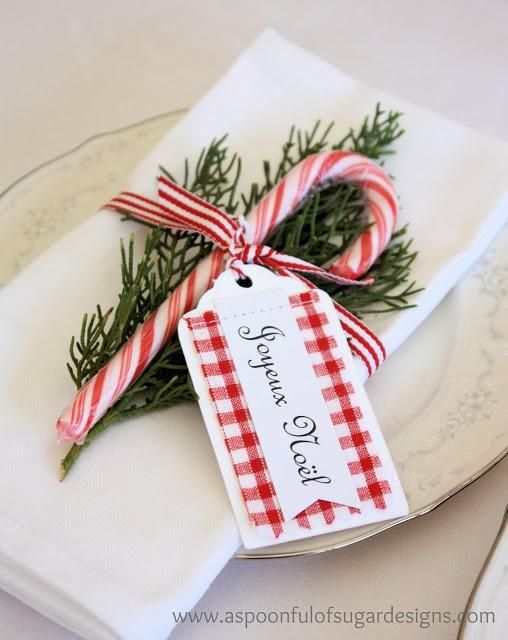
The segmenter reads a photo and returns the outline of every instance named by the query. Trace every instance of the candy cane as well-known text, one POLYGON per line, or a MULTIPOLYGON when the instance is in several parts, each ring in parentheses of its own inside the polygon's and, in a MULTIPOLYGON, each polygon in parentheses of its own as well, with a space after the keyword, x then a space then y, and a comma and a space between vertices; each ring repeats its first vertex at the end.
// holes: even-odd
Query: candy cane
MULTIPOLYGON (((255 206, 248 216, 248 242, 259 246, 282 221, 292 214, 313 191, 336 182, 344 182, 356 185, 363 191, 366 221, 373 224, 359 236, 350 248, 333 263, 329 270, 333 274, 347 278, 358 278, 369 269, 385 248, 393 232, 398 212, 397 196, 390 178, 376 163, 359 154, 346 151, 331 151, 311 155, 290 170, 286 176, 255 206)), ((108 363, 80 389, 73 400, 62 413, 57 422, 60 439, 81 443, 87 433, 140 375, 175 332, 181 316, 196 306, 200 298, 224 268, 226 253, 215 248, 151 315, 108 363)), ((337 305, 339 317, 348 335, 353 352, 363 359, 369 373, 373 372, 385 358, 383 344, 364 324, 346 310, 337 305)), ((129 192, 124 192, 105 206, 111 209, 126 211, 136 218, 156 224, 164 223, 168 209, 166 204, 129 192)), ((203 217, 203 224, 218 209, 187 193, 186 197, 203 217)), ((164 198, 164 180, 158 194, 164 198)), ((172 219, 172 226, 178 228, 178 224, 172 219)))

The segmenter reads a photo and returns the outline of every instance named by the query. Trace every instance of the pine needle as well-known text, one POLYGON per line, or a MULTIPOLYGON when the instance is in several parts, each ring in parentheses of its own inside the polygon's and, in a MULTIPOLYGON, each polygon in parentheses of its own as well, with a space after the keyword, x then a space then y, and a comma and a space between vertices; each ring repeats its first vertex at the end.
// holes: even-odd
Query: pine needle
MULTIPOLYGON (((84 315, 79 334, 71 339, 68 370, 78 389, 102 368, 141 324, 187 276, 211 249, 210 243, 197 234, 150 227, 141 257, 135 258, 134 238, 120 244, 121 288, 116 306, 104 312, 98 305, 93 313, 84 315)), ((378 104, 372 117, 367 117, 357 131, 351 130, 335 143, 332 139, 333 123, 324 126, 318 121, 310 131, 302 131, 293 127, 282 147, 281 158, 276 166, 263 161, 261 182, 252 183, 246 193, 239 193, 238 187, 242 160, 228 149, 226 136, 215 139, 201 153, 193 170, 185 160, 183 186, 231 214, 246 214, 294 166, 309 155, 327 149, 347 149, 359 152, 381 162, 393 151, 393 145, 403 133, 398 112, 385 112, 378 104)), ((266 243, 279 250, 321 266, 325 265, 366 228, 362 215, 363 207, 360 190, 350 185, 335 185, 315 193, 302 204, 300 211, 279 226, 266 243)), ((195 399, 178 338, 174 336, 143 373, 88 434, 83 445, 73 445, 61 463, 62 479, 90 444, 111 425, 125 419, 195 399)), ((407 229, 403 228, 394 235, 388 247, 369 273, 376 279, 370 287, 343 287, 319 281, 319 286, 356 315, 396 311, 411 306, 411 297, 419 290, 411 279, 411 266, 417 254, 407 236, 407 229)), ((170 173, 162 167, 163 174, 174 180, 170 173)))

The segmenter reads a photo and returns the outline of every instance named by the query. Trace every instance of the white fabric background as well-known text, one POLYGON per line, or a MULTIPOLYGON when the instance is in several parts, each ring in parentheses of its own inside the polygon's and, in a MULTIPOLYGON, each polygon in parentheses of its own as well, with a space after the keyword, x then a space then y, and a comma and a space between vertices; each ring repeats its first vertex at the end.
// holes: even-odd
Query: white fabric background
MULTIPOLYGON (((508 139, 508 44, 504 35, 508 17, 508 3, 438 2, 418 3, 326 2, 315 3, 180 2, 118 2, 81 4, 24 2, 2 9, 5 34, 1 40, 0 75, 3 87, 9 86, 2 99, 3 158, 0 175, 1 188, 43 160, 82 141, 88 135, 192 103, 217 77, 263 26, 270 25, 364 81, 444 113, 481 131, 508 139)), ((252 609, 312 604, 322 608, 332 603, 343 608, 381 608, 394 604, 405 607, 461 609, 499 523, 506 497, 507 469, 506 462, 432 515, 345 551, 317 557, 275 562, 231 562, 201 602, 199 608, 252 609)), ((0 597, 0 620, 5 637, 16 639, 74 637, 5 595, 0 597)), ((324 627, 302 628, 301 637, 335 637, 338 629, 324 627)), ((429 637, 416 629, 385 629, 386 637, 429 637)), ((237 637, 237 627, 206 628, 206 637, 237 637)), ((174 638, 202 638, 203 628, 186 626, 176 630, 174 638)), ((456 629, 444 626, 433 629, 432 638, 455 638, 456 629)), ((268 636, 281 639, 288 632, 282 627, 266 627, 262 631, 268 636)), ((379 630, 370 627, 361 637, 382 637, 379 630)), ((254 627, 245 637, 256 634, 254 627)))

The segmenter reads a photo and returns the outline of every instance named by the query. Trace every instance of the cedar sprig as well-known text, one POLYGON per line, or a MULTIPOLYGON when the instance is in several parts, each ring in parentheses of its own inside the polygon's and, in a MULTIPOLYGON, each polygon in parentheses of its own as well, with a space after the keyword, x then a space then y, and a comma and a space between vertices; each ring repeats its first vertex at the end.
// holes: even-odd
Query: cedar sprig
MULTIPOLYGON (((116 306, 104 312, 99 305, 93 313, 85 314, 79 335, 71 340, 68 368, 76 387, 81 387, 111 358, 149 315, 186 277, 211 248, 210 243, 197 234, 149 227, 141 257, 136 261, 133 237, 126 247, 121 243, 121 288, 116 306)), ((380 161, 393 152, 393 144, 403 133, 398 112, 385 111, 378 105, 372 117, 367 117, 357 130, 352 129, 336 142, 331 139, 333 123, 323 127, 319 121, 310 131, 301 131, 293 127, 282 147, 281 158, 274 167, 266 160, 262 165, 261 178, 241 194, 238 187, 241 174, 241 159, 227 148, 226 136, 214 140, 201 153, 193 169, 188 161, 184 163, 182 185, 230 214, 246 213, 295 165, 309 155, 328 148, 353 150, 380 161)), ((335 185, 315 193, 303 203, 299 212, 281 224, 266 242, 275 248, 323 267, 364 229, 362 194, 352 185, 335 185)), ((85 449, 113 423, 157 409, 166 408, 194 398, 181 347, 175 335, 142 374, 88 434, 82 445, 73 445, 62 462, 61 473, 63 478, 85 449)), ((396 233, 388 247, 370 272, 376 282, 368 287, 340 287, 319 280, 319 285, 356 315, 397 310, 410 307, 411 296, 419 290, 409 276, 416 254, 407 238, 407 229, 403 228, 396 233)), ((174 181, 174 176, 161 168, 174 181)))

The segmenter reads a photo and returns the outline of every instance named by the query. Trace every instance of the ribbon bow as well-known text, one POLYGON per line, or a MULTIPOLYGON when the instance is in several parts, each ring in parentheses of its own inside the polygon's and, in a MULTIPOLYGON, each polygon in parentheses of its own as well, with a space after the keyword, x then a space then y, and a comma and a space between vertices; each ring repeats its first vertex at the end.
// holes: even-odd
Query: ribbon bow
POLYGON ((219 249, 229 256, 227 264, 241 279, 245 276, 240 265, 252 263, 267 267, 281 275, 295 277, 294 272, 317 276, 325 280, 334 282, 340 285, 360 286, 372 283, 372 278, 360 280, 352 279, 337 275, 301 259, 282 253, 268 246, 250 242, 248 221, 243 217, 233 217, 162 175, 158 175, 158 201, 150 200, 130 192, 124 192, 110 202, 105 207, 122 211, 153 224, 180 230, 190 231, 202 234, 212 241, 219 249))
MULTIPOLYGON (((270 268, 278 274, 300 280, 310 288, 316 288, 304 275, 313 275, 341 285, 360 286, 372 283, 373 278, 353 279, 331 272, 339 262, 333 264, 330 271, 301 259, 280 252, 266 245, 250 242, 253 232, 248 221, 243 217, 234 217, 177 184, 164 175, 158 175, 158 200, 153 200, 132 192, 124 191, 107 203, 106 208, 121 212, 150 224, 202 234, 211 240, 220 252, 228 256, 227 264, 239 277, 243 278, 242 264, 253 263, 270 268)), ((339 304, 334 302, 340 321, 348 337, 350 347, 354 354, 362 360, 370 377, 387 356, 384 346, 377 336, 360 320, 339 304)), ((345 152, 336 152, 331 154, 344 157, 348 160, 359 157, 364 164, 367 159, 345 152)), ((380 171, 379 167, 369 165, 369 172, 380 171)), ((265 228, 261 234, 264 238, 269 234, 265 228)), ((308 157, 308 161, 325 154, 308 157)), ((366 178, 363 187, 370 184, 366 178)), ((368 174, 368 178, 372 183, 372 176, 368 174)), ((259 235, 257 224, 255 234, 259 235)), ((291 172, 285 179, 290 180, 291 172)), ((374 191, 379 187, 374 183, 374 191)), ((371 234, 369 229, 364 235, 371 234)), ((388 179, 382 174, 383 179, 388 179)))
MULTIPOLYGON (((103 368, 83 386, 58 418, 57 427, 62 439, 82 442, 86 434, 142 372, 175 332, 180 318, 193 307, 223 269, 225 261, 241 277, 243 264, 251 262, 271 268, 278 274, 298 279, 311 289, 316 286, 304 276, 313 275, 341 285, 365 285, 373 280, 356 280, 369 269, 388 243, 395 225, 398 208, 397 197, 389 176, 374 162, 358 153, 343 151, 323 151, 309 156, 296 166, 262 198, 249 214, 248 220, 231 217, 220 209, 174 183, 165 176, 158 176, 158 200, 127 191, 121 193, 104 207, 153 225, 200 233, 210 239, 216 247, 146 320, 103 368), (344 181, 357 185, 363 192, 368 228, 333 262, 328 271, 297 258, 282 253, 262 244, 278 225, 297 210, 302 201, 313 190, 334 182, 344 181)), ((368 377, 376 370, 387 356, 381 341, 364 323, 339 304, 335 303, 338 318, 347 336, 351 350, 364 364, 368 377)))

